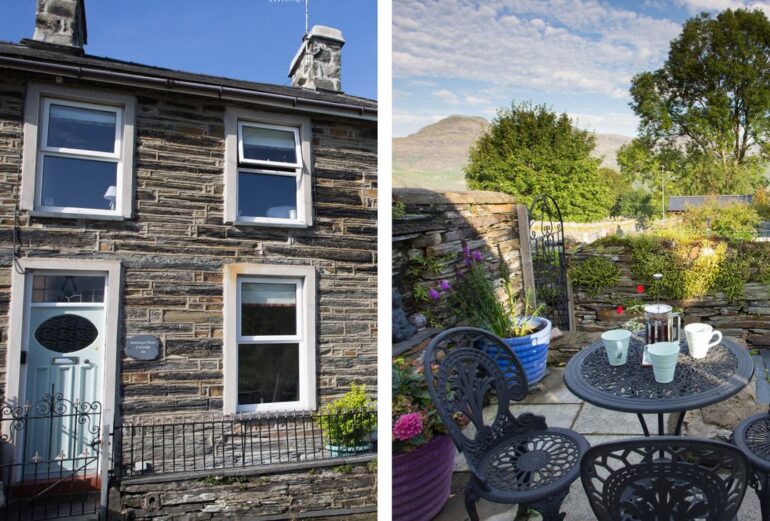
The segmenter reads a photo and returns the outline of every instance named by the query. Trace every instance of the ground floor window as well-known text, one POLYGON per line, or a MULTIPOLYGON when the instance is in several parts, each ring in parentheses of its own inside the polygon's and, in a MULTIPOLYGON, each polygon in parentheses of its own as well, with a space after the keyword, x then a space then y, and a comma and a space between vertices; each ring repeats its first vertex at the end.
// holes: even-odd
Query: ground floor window
POLYGON ((315 405, 315 273, 313 268, 252 265, 231 265, 227 267, 225 316, 226 324, 225 355, 225 412, 232 413, 289 410, 311 410, 315 405))

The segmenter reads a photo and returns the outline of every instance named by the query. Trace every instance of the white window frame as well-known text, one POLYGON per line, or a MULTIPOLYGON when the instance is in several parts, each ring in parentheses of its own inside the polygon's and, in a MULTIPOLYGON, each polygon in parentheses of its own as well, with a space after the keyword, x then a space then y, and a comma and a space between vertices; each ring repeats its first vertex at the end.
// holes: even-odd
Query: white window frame
POLYGON ((313 225, 311 156, 312 144, 311 119, 301 116, 258 111, 228 106, 225 112, 225 208, 223 219, 226 224, 305 228, 313 225), (239 215, 238 203, 239 187, 239 172, 296 177, 296 201, 297 219, 248 216, 239 215), (283 163, 243 158, 242 127, 254 127, 290 131, 294 132, 297 163, 283 163))
POLYGON ((307 411, 316 410, 316 273, 314 267, 298 266, 283 266, 240 264, 229 264, 224 267, 224 305, 225 337, 223 353, 224 359, 223 406, 225 414, 307 411), (238 347, 240 343, 258 344, 277 343, 298 343, 299 355, 299 400, 290 402, 279 402, 260 404, 238 404, 238 347), (296 301, 297 331, 295 335, 249 336, 241 336, 241 290, 242 284, 251 282, 285 284, 296 284, 296 301))
POLYGON ((286 126, 265 124, 248 121, 238 120, 238 144, 239 162, 242 164, 250 164, 272 168, 280 167, 285 168, 302 169, 302 163, 301 139, 300 137, 299 128, 286 126), (295 156, 298 160, 294 163, 276 162, 266 160, 250 159, 244 157, 243 148, 243 127, 258 128, 290 132, 294 135, 295 149, 295 156))
POLYGON ((25 102, 21 207, 32 215, 61 217, 105 219, 125 219, 131 217, 133 204, 133 175, 134 125, 136 102, 134 97, 108 92, 34 83, 30 83, 27 87, 25 102), (115 210, 109 210, 69 207, 45 206, 41 200, 42 180, 44 156, 63 157, 82 159, 104 160, 117 163, 115 210), (116 128, 115 145, 112 153, 80 149, 49 147, 47 143, 50 108, 52 104, 114 112, 116 116, 116 128))

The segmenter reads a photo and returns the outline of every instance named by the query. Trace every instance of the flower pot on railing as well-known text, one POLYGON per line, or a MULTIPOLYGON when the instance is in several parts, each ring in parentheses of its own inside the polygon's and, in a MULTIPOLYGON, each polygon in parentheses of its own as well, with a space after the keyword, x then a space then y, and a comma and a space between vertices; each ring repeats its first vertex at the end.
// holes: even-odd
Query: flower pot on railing
POLYGON ((392 459, 392 520, 397 521, 427 521, 433 518, 444 506, 449 498, 455 454, 455 447, 448 435, 439 435, 427 443, 412 451, 394 455, 392 459))

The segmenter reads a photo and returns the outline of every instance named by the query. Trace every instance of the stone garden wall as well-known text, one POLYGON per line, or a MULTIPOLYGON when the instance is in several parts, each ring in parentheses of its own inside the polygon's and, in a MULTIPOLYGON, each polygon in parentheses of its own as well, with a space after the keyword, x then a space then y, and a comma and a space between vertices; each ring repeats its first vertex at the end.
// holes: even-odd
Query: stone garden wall
MULTIPOLYGON (((725 335, 745 340, 750 347, 765 348, 770 347, 770 286, 757 283, 746 283, 744 287, 744 297, 731 303, 723 293, 678 301, 665 301, 670 305, 683 309, 685 323, 701 322, 710 324, 725 335)), ((569 259, 571 264, 582 261, 592 256, 600 256, 615 263, 620 271, 619 283, 615 286, 599 291, 595 297, 579 287, 573 287, 576 327, 577 331, 596 332, 619 327, 632 317, 626 313, 618 314, 617 307, 636 300, 655 301, 646 293, 641 295, 636 292, 638 281, 634 280, 630 272, 630 256, 622 253, 603 254, 590 251, 584 251, 574 255, 569 259)))
MULTIPOLYGON (((637 232, 637 221, 634 219, 614 218, 603 221, 587 223, 567 222, 563 222, 564 237, 568 240, 580 243, 590 243, 607 236, 614 235, 629 235, 637 232)), ((534 223, 532 228, 539 229, 539 223, 534 223)))
POLYGON ((494 271, 500 258, 507 263, 518 292, 522 289, 526 266, 522 267, 522 260, 518 212, 524 209, 524 205, 517 205, 514 197, 503 193, 476 191, 439 193, 426 190, 396 188, 393 194, 394 203, 399 213, 393 220, 393 285, 401 294, 407 315, 421 310, 421 303, 414 300, 412 290, 414 286, 436 287, 441 279, 454 280, 456 268, 463 266, 462 245, 464 240, 472 250, 476 249, 482 252, 485 261, 494 271), (420 258, 441 260, 439 272, 423 271, 416 276, 409 275, 409 269, 414 263, 413 258, 420 258))

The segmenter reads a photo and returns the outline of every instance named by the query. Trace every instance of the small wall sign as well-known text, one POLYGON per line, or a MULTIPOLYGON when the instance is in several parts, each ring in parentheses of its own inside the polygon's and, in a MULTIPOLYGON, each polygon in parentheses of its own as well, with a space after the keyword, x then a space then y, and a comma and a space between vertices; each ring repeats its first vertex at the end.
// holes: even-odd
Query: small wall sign
POLYGON ((156 360, 159 355, 159 350, 160 342, 158 338, 150 335, 141 335, 137 336, 129 337, 128 336, 125 349, 128 356, 137 360, 156 360))

